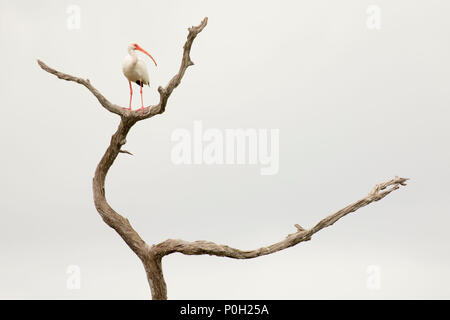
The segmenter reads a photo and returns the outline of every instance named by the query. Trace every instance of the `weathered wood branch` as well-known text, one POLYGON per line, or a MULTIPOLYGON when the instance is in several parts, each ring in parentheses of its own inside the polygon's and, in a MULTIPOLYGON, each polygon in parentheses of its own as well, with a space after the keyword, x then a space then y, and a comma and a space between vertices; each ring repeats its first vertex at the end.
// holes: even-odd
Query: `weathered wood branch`
POLYGON ((197 35, 202 31, 207 24, 208 19, 206 16, 202 21, 200 25, 189 28, 189 32, 186 43, 184 44, 182 61, 178 72, 170 81, 165 87, 159 87, 158 91, 160 95, 160 100, 159 104, 149 109, 147 113, 144 112, 142 116, 144 119, 152 116, 153 112, 159 114, 164 112, 168 99, 173 91, 180 83, 183 77, 185 72, 188 67, 194 65, 190 57, 190 52, 192 44, 197 35))
POLYGON ((347 206, 322 220, 309 230, 301 227, 296 223, 297 232, 290 234, 284 239, 274 244, 254 250, 245 251, 207 241, 199 241, 191 242, 175 239, 169 239, 157 245, 152 248, 161 256, 163 256, 178 252, 188 255, 212 255, 237 259, 249 259, 271 254, 276 252, 296 245, 301 242, 310 240, 314 234, 324 228, 332 225, 338 220, 346 215, 359 209, 375 201, 379 201, 394 190, 398 189, 400 185, 406 185, 407 179, 397 177, 384 183, 377 185, 372 192, 362 199, 347 206), (393 186, 386 191, 380 192, 390 186, 393 186))
POLYGON ((95 207, 105 223, 116 231, 141 260, 144 266, 153 299, 167 299, 167 289, 163 274, 161 262, 163 257, 169 254, 178 252, 188 255, 201 255, 205 254, 240 259, 247 259, 269 254, 291 247, 303 241, 311 240, 312 235, 324 228, 330 226, 342 217, 386 196, 393 191, 404 185, 407 179, 398 177, 376 186, 368 196, 344 208, 322 220, 310 229, 305 229, 299 225, 295 225, 297 231, 281 241, 269 246, 249 251, 244 251, 224 245, 220 245, 207 241, 199 241, 191 242, 169 239, 156 245, 148 246, 134 229, 128 220, 113 209, 107 202, 105 191, 105 182, 107 173, 117 157, 119 153, 132 154, 128 151, 121 148, 126 142, 127 134, 136 122, 143 120, 164 112, 169 98, 173 91, 180 83, 188 67, 193 65, 190 55, 191 46, 197 35, 203 30, 207 23, 207 17, 199 25, 189 28, 188 36, 183 48, 183 54, 181 64, 178 72, 165 87, 159 87, 160 100, 157 105, 146 107, 143 112, 139 110, 130 111, 108 101, 88 80, 70 75, 51 68, 38 59, 38 63, 41 68, 63 80, 72 81, 83 85, 94 95, 105 109, 122 117, 118 127, 112 137, 109 146, 100 161, 96 169, 93 180, 93 193, 95 207))
POLYGON ((37 61, 40 67, 44 70, 54 75, 63 80, 76 82, 86 87, 98 100, 103 107, 109 111, 118 115, 123 116, 125 115, 125 109, 122 108, 112 103, 108 100, 90 83, 89 79, 85 79, 67 74, 56 70, 46 65, 45 63, 38 59, 37 61))

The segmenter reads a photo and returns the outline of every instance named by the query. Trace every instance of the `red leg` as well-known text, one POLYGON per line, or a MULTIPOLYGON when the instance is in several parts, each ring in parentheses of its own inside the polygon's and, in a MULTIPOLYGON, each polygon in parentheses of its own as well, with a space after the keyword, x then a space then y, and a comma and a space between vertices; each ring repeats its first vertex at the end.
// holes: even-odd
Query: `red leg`
POLYGON ((142 82, 140 82, 140 86, 141 102, 141 108, 142 114, 144 109, 143 100, 143 93, 142 88, 143 90, 143 86, 142 82))
POLYGON ((132 96, 133 93, 132 88, 131 82, 129 80, 130 95, 129 108, 127 109, 131 110, 132 96))

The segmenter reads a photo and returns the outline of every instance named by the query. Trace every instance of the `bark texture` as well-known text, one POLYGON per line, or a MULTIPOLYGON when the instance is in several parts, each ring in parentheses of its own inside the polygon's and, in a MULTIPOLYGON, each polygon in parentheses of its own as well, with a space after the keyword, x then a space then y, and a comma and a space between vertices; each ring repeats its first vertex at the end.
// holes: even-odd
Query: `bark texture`
POLYGON ((64 80, 76 82, 86 87, 98 100, 105 109, 120 116, 120 123, 96 169, 93 180, 93 193, 95 207, 105 223, 116 231, 141 260, 144 266, 153 299, 167 299, 167 289, 162 270, 162 257, 176 252, 188 255, 211 255, 239 259, 249 259, 273 253, 296 245, 301 242, 309 240, 317 232, 333 224, 342 217, 371 203, 382 199, 393 191, 406 184, 407 179, 398 177, 377 185, 367 196, 351 204, 322 220, 310 229, 305 229, 296 223, 296 231, 280 241, 271 245, 257 249, 246 251, 208 241, 198 241, 190 242, 177 239, 169 239, 158 244, 150 246, 136 232, 127 219, 117 212, 108 204, 105 193, 105 181, 107 173, 117 157, 119 153, 132 154, 128 151, 122 149, 128 133, 135 123, 164 112, 169 98, 173 91, 180 83, 187 68, 193 65, 190 55, 191 46, 194 40, 207 24, 207 17, 198 26, 194 26, 188 29, 189 33, 183 48, 183 55, 179 71, 169 82, 165 87, 159 87, 160 100, 158 104, 146 107, 143 112, 139 110, 128 110, 110 102, 91 84, 89 80, 77 77, 55 70, 38 59, 38 64, 44 70, 64 80))

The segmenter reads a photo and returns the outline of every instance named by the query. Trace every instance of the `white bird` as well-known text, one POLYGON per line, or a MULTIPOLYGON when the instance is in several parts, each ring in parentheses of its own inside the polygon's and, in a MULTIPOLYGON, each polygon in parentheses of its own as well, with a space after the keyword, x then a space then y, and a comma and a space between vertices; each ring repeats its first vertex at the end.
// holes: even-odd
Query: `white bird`
POLYGON ((132 89, 131 82, 134 82, 140 86, 141 102, 141 110, 144 110, 142 91, 143 85, 149 85, 149 78, 148 74, 147 67, 143 59, 138 56, 136 50, 143 52, 151 58, 157 67, 156 62, 150 54, 142 48, 136 43, 131 43, 128 47, 128 55, 124 59, 122 65, 122 69, 123 73, 128 80, 130 89, 130 99, 129 106, 128 110, 131 110, 131 106, 133 90, 132 89))

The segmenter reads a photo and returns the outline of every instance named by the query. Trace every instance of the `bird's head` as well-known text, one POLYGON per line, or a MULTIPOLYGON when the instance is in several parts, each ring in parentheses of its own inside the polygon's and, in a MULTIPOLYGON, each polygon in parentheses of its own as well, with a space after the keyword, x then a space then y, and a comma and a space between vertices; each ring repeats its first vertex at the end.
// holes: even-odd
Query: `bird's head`
POLYGON ((151 58, 155 65, 156 67, 157 65, 157 64, 153 57, 145 50, 136 43, 130 43, 128 47, 128 51, 130 54, 136 51, 137 50, 142 52, 147 55, 151 58))

